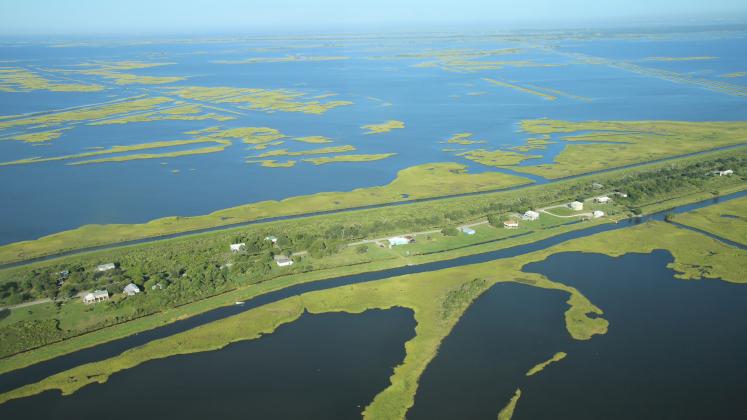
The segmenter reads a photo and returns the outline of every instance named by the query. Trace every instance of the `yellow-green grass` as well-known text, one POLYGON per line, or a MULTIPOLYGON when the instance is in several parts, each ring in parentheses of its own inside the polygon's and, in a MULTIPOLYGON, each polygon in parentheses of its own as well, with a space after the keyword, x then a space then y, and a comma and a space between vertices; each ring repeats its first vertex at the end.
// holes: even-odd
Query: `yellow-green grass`
POLYGON ((144 98, 136 98, 116 103, 104 105, 87 107, 68 111, 59 112, 37 116, 4 120, 0 121, 0 129, 4 129, 21 126, 36 125, 50 126, 74 122, 89 122, 98 119, 139 111, 149 111, 164 103, 171 102, 172 99, 164 97, 148 97, 144 98))
POLYGON ((169 90, 174 94, 182 98, 216 103, 235 104, 245 109, 272 112, 278 111, 287 112, 297 112, 309 114, 323 114, 332 109, 342 106, 352 105, 351 101, 328 101, 324 102, 311 98, 307 98, 305 93, 288 89, 281 89, 273 90, 254 88, 208 87, 182 87, 169 90))
POLYGON ((297 151, 290 151, 287 149, 281 149, 269 151, 256 156, 252 156, 249 158, 263 158, 279 156, 297 156, 321 154, 344 153, 342 152, 356 151, 355 147, 351 145, 344 145, 340 146, 336 146, 305 150, 297 151))
POLYGON ((334 61, 346 60, 350 58, 346 56, 316 56, 294 55, 289 55, 281 57, 257 57, 240 60, 219 60, 214 62, 218 64, 246 64, 269 63, 302 62, 311 62, 334 61))
POLYGON ((30 91, 43 90, 55 92, 94 92, 104 90, 103 86, 96 84, 66 83, 54 82, 36 73, 22 68, 14 67, 0 67, 0 92, 26 92, 30 91))
POLYGON ((525 145, 511 147, 510 149, 515 151, 522 152, 528 152, 532 150, 542 150, 546 149, 547 145, 555 143, 555 142, 549 140, 551 136, 547 135, 543 135, 539 137, 533 138, 528 138, 525 145))
POLYGON ((469 145, 481 143, 485 143, 485 140, 474 140, 472 137, 473 133, 466 132, 464 133, 458 133, 449 138, 445 143, 452 144, 469 145))
POLYGON ((511 420, 512 417, 515 411, 516 406, 521 395, 521 389, 516 389, 515 393, 509 401, 507 405, 502 409, 500 411, 497 416, 497 420, 511 420))
POLYGON ((395 129, 401 129, 405 128, 405 124, 403 121, 395 120, 389 120, 383 123, 375 124, 369 124, 361 126, 362 129, 367 130, 364 134, 380 134, 389 132, 395 129))
POLYGON ((65 160, 82 159, 97 156, 146 150, 180 146, 204 143, 217 143, 220 145, 190 150, 185 150, 152 154, 136 154, 124 155, 73 162, 67 165, 78 165, 94 163, 111 162, 117 162, 141 159, 166 158, 198 154, 212 153, 221 151, 232 144, 230 141, 203 137, 197 139, 185 140, 163 141, 123 146, 116 146, 106 149, 75 154, 44 158, 40 157, 35 157, 0 163, 0 166, 18 165, 54 161, 65 160))
POLYGON ((213 138, 234 139, 240 140, 244 143, 249 144, 262 144, 272 142, 287 137, 277 129, 265 127, 241 127, 216 131, 214 131, 208 134, 213 138))
POLYGON ((747 197, 744 197, 713 205, 690 212, 675 215, 674 220, 679 223, 703 230, 737 243, 747 245, 747 197))
POLYGON ((738 72, 735 72, 723 74, 719 77, 728 78, 739 78, 747 76, 747 71, 742 71, 738 72))
POLYGON ((140 224, 87 225, 34 240, 0 246, 0 262, 12 262, 41 256, 63 251, 195 230, 271 217, 300 214, 401 201, 405 195, 412 199, 432 197, 469 192, 492 190, 531 183, 529 179, 500 173, 468 174, 464 165, 453 163, 436 163, 410 167, 399 172, 395 180, 384 186, 358 189, 348 192, 332 192, 294 197, 279 201, 264 201, 221 210, 207 215, 188 217, 167 217, 140 224))
POLYGON ((200 121, 207 120, 226 121, 235 119, 235 117, 213 113, 205 113, 200 105, 184 105, 151 112, 124 116, 90 123, 90 125, 105 125, 122 124, 143 122, 166 121, 170 120, 183 121, 200 121))
POLYGON ((287 168, 292 167, 296 165, 297 161, 293 160, 289 160, 282 162, 275 160, 271 160, 247 160, 246 163, 259 163, 262 167, 275 168, 287 168))
POLYGON ((55 70, 67 73, 80 74, 100 77, 111 80, 118 85, 129 85, 133 84, 150 85, 167 84, 185 80, 187 77, 171 76, 147 76, 128 73, 122 71, 149 68, 172 64, 174 63, 153 63, 134 61, 121 61, 117 62, 98 62, 84 63, 77 66, 87 68, 80 70, 55 70))
POLYGON ((552 95, 541 92, 540 91, 531 89, 514 84, 490 78, 483 78, 483 80, 494 85, 508 88, 541 97, 546 100, 554 100, 558 98, 552 95))
POLYGON ((483 149, 476 149, 457 154, 469 160, 488 166, 501 167, 516 165, 528 159, 541 158, 539 155, 526 155, 512 151, 496 150, 491 151, 483 149))
POLYGON ((554 179, 601 170, 704 151, 716 148, 747 143, 747 122, 693 122, 671 121, 606 121, 572 122, 546 119, 522 120, 522 130, 535 134, 584 133, 564 138, 569 141, 604 142, 593 144, 569 144, 556 157, 553 164, 514 167, 516 171, 528 173, 554 179))
POLYGON ((52 130, 50 131, 46 131, 17 135, 12 137, 13 140, 22 141, 28 143, 41 143, 50 141, 54 140, 58 138, 63 134, 62 130, 52 130))
POLYGON ((713 60, 718 59, 718 57, 712 56, 695 56, 677 57, 659 56, 654 57, 648 57, 643 60, 646 61, 658 61, 662 62, 681 61, 698 61, 713 60))
POLYGON ((333 141, 329 138, 324 136, 307 136, 303 137, 294 137, 293 140, 305 143, 317 144, 330 143, 333 141))
POLYGON ((529 370, 526 374, 526 376, 532 376, 542 371, 549 365, 553 363, 558 362, 566 357, 568 353, 562 352, 557 352, 549 359, 536 365, 529 370))
POLYGON ((346 155, 339 155, 326 157, 308 158, 302 160, 305 162, 313 163, 315 165, 344 162, 364 162, 382 160, 396 155, 396 153, 384 153, 382 154, 368 154, 346 155))

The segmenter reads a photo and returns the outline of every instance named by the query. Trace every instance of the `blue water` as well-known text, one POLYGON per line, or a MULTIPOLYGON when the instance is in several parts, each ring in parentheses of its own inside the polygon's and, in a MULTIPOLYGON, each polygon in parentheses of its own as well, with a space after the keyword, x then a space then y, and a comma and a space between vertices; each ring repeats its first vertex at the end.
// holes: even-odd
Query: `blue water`
MULTIPOLYGON (((463 163, 474 172, 493 170, 441 149, 463 147, 440 143, 458 132, 472 132, 489 149, 522 145, 529 136, 518 131, 520 120, 543 117, 572 120, 614 120, 668 119, 696 121, 745 119, 746 99, 602 66, 575 63, 568 57, 529 47, 523 43, 488 38, 366 37, 309 39, 231 39, 190 43, 162 40, 148 44, 112 40, 96 41, 87 46, 60 47, 54 43, 0 45, 0 57, 24 68, 66 68, 87 61, 142 60, 175 64, 128 72, 143 75, 189 77, 184 81, 169 85, 121 86, 94 76, 74 75, 77 80, 105 85, 108 90, 94 93, 64 93, 54 92, 0 93, 0 116, 40 112, 146 94, 153 96, 168 94, 169 86, 216 86, 295 89, 310 94, 338 93, 332 100, 352 100, 355 105, 333 109, 322 115, 242 110, 230 104, 219 104, 224 108, 240 111, 243 115, 234 121, 172 121, 103 126, 78 124, 48 145, 35 146, 15 141, 0 141, 1 162, 34 156, 55 156, 83 152, 87 148, 189 138, 184 132, 216 125, 225 127, 264 126, 275 128, 290 136, 325 135, 336 141, 325 146, 288 142, 280 148, 300 149, 351 144, 361 153, 397 153, 396 157, 368 163, 340 163, 318 166, 300 162, 295 168, 266 168, 244 162, 246 157, 257 153, 238 141, 221 153, 175 158, 67 167, 63 161, 0 168, 0 244, 29 239, 90 223, 135 223, 173 215, 197 215, 240 204, 325 191, 344 191, 389 183, 399 170, 418 164, 447 161, 463 163), (395 58, 396 54, 448 49, 486 50, 520 47, 521 53, 480 59, 491 61, 534 60, 539 63, 562 64, 556 67, 512 67, 468 73, 413 67, 433 58, 395 58), (589 102, 563 97, 553 101, 485 83, 483 76, 550 88, 593 99, 589 102), (348 55, 350 60, 300 63, 219 64, 215 61, 292 55, 348 55), (382 135, 364 135, 360 125, 398 119, 408 127, 382 135), (486 92, 478 97, 467 93, 486 92)), ((651 56, 715 55, 719 59, 699 62, 650 62, 638 63, 718 79, 719 74, 747 69, 747 40, 738 32, 729 37, 689 36, 682 40, 576 40, 559 43, 561 50, 610 58, 636 60, 651 56)), ((525 164, 549 163, 564 145, 558 144, 537 152, 544 157, 525 164)), ((0 137, 21 133, 28 128, 0 130, 0 137)))

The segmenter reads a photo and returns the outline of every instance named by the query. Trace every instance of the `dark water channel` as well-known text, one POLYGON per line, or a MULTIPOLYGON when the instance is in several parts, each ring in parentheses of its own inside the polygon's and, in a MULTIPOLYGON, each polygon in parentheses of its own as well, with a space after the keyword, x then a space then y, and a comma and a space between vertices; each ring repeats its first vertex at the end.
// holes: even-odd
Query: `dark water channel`
POLYGON ((747 359, 747 286, 712 280, 687 281, 674 278, 675 272, 665 267, 673 259, 667 251, 656 251, 651 254, 630 254, 617 258, 597 254, 565 253, 553 255, 544 261, 527 265, 525 271, 541 273, 553 280, 575 287, 604 311, 610 327, 606 335, 593 337, 590 341, 574 341, 566 332, 563 322, 564 294, 520 285, 497 285, 478 300, 466 313, 422 377, 421 390, 408 419, 493 419, 519 386, 523 392, 512 419, 747 419, 747 359), (530 378, 524 375, 535 364, 547 359, 558 351, 567 351, 568 357, 530 378))
POLYGON ((147 362, 137 367, 114 374, 105 385, 90 385, 65 398, 57 390, 0 405, 0 418, 5 419, 161 419, 168 418, 191 419, 348 419, 360 417, 360 413, 373 397, 387 386, 394 367, 405 358, 404 343, 414 336, 415 321, 410 310, 396 308, 387 311, 373 310, 358 314, 337 313, 314 315, 305 314, 296 322, 279 327, 276 332, 259 339, 234 343, 221 350, 172 357, 147 362))

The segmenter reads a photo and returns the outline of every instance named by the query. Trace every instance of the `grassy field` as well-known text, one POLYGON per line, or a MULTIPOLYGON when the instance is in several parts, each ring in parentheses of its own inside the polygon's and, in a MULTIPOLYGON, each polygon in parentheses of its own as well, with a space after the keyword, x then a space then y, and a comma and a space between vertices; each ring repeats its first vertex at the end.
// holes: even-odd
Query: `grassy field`
POLYGON ((363 125, 361 128, 367 131, 363 134, 381 134, 389 132, 395 129, 405 129, 405 123, 401 121, 395 120, 389 120, 383 123, 363 125))
POLYGON ((38 74, 23 68, 17 67, 0 67, 0 92, 26 92, 40 90, 44 90, 54 92, 94 92, 104 90, 103 86, 96 84, 86 84, 52 81, 38 74))
POLYGON ((511 167, 517 171, 541 176, 551 179, 566 177, 611 168, 703 151, 721 147, 747 143, 747 122, 690 122, 668 121, 603 121, 573 122, 544 119, 522 121, 522 129, 529 133, 546 135, 580 133, 576 135, 563 137, 568 141, 599 142, 595 144, 568 144, 555 159, 554 163, 530 166, 511 167))
POLYGON ((516 406, 521 396, 521 389, 517 389, 514 395, 509 401, 507 405, 498 413, 497 418, 499 420, 511 420, 515 411, 516 406))
POLYGON ((251 156, 248 158, 263 158, 281 156, 297 156, 321 154, 343 153, 357 150, 353 145, 343 145, 341 146, 335 146, 313 149, 297 151, 291 151, 287 149, 278 149, 265 152, 256 156, 251 156))
POLYGON ((159 106, 172 101, 172 99, 164 97, 136 97, 125 101, 104 105, 87 107, 73 110, 58 112, 36 116, 4 120, 0 121, 0 129, 5 129, 14 127, 34 125, 43 126, 53 126, 73 122, 91 122, 94 120, 116 116, 138 111, 149 111, 154 109, 159 106))
POLYGON ((533 159, 543 157, 538 155, 526 155, 512 151, 496 150, 492 151, 480 149, 459 153, 458 155, 470 160, 487 166, 502 167, 517 165, 525 160, 533 159))
POLYGON ((22 141, 28 143, 41 143, 50 141, 54 140, 58 138, 63 134, 63 130, 54 130, 50 131, 46 131, 36 132, 19 135, 12 137, 13 140, 22 141))
POLYGON ((448 144, 470 145, 484 143, 486 142, 483 140, 473 140, 473 133, 457 133, 444 142, 448 144))
POLYGON ((233 143, 227 140, 215 139, 205 137, 197 139, 166 141, 162 141, 124 146, 114 146, 108 149, 98 150, 76 154, 44 158, 38 157, 27 158, 14 161, 0 163, 0 166, 4 166, 37 163, 64 160, 77 160, 68 165, 78 165, 95 163, 128 161, 142 159, 167 158, 198 154, 212 153, 222 151, 233 143), (145 150, 182 146, 204 143, 217 143, 217 146, 208 147, 189 150, 182 150, 178 151, 147 154, 131 154, 84 160, 79 160, 97 156, 134 152, 145 150))
POLYGON ((170 89, 171 93, 185 99, 204 101, 219 104, 232 104, 244 109, 268 112, 296 112, 321 115, 332 109, 342 106, 353 105, 350 101, 323 101, 313 98, 302 92, 288 89, 280 89, 272 90, 253 88, 209 87, 196 87, 183 87, 170 89))
POLYGON ((349 162, 364 162, 381 160, 389 158, 396 155, 396 153, 384 153, 380 154, 366 154, 344 155, 326 156, 322 157, 310 158, 301 159, 305 162, 313 163, 315 165, 320 165, 332 163, 349 162))
POLYGON ((553 363, 558 362, 565 358, 568 354, 564 352, 559 352, 554 354, 551 358, 532 367, 526 374, 526 376, 532 376, 542 371, 548 366, 553 363))
POLYGON ((747 197, 713 205, 691 212, 675 215, 674 220, 679 223, 697 228, 740 244, 747 245, 747 197))

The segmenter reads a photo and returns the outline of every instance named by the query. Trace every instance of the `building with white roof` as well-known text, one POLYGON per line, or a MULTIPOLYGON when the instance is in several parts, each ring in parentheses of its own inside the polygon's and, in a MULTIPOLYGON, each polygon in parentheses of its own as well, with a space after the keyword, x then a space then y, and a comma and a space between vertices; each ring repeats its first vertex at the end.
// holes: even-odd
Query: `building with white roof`
POLYGON ((231 252, 236 253, 244 251, 246 247, 246 244, 244 243, 237 243, 235 244, 230 244, 230 248, 231 252))
POLYGON ((107 290, 97 290, 87 294, 83 296, 83 304, 90 304, 109 300, 109 294, 107 290))
POLYGON ((276 264, 280 267, 284 267, 293 265, 293 260, 284 255, 280 254, 282 255, 277 255, 273 257, 275 261, 276 264))
POLYGON ((578 201, 573 201, 568 205, 572 210, 577 211, 583 210, 584 205, 582 202, 578 201))
POLYGON ((125 294, 129 296, 133 296, 136 294, 140 293, 140 288, 136 285, 134 283, 130 283, 124 287, 123 292, 125 294))
POLYGON ((531 221, 538 220, 540 216, 538 212, 532 210, 528 210, 522 215, 522 219, 525 220, 529 220, 531 221))
POLYGON ((104 272, 112 270, 116 268, 116 267, 115 263, 106 263, 97 266, 97 271, 100 272, 104 272))

